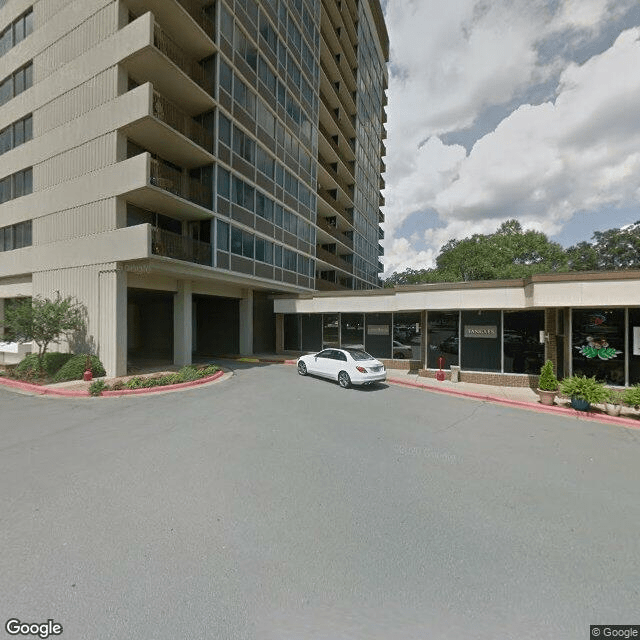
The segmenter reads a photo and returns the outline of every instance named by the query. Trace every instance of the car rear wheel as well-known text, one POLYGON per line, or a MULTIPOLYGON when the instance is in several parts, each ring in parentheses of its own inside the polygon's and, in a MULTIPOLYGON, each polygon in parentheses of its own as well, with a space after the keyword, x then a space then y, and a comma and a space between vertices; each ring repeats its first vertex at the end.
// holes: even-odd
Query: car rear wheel
POLYGON ((304 376, 308 375, 307 374, 307 370, 306 366, 304 362, 299 362, 297 367, 299 375, 304 376))
POLYGON ((347 372, 345 371, 341 371, 338 375, 338 381, 341 387, 346 389, 350 387, 351 385, 351 381, 349 376, 347 372))

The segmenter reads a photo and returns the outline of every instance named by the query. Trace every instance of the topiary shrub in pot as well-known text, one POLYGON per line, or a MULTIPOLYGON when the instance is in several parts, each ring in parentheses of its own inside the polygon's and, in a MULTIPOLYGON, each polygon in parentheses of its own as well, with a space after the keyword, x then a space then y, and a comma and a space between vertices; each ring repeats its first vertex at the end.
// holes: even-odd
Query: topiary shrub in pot
POLYGON ((622 406, 624 403, 624 392, 620 390, 608 388, 610 389, 607 389, 608 395, 605 405, 605 410, 608 415, 615 416, 619 416, 621 412, 622 406))
POLYGON ((550 406, 554 405, 555 397, 557 393, 559 383, 553 371, 553 363, 551 360, 547 360, 541 369, 538 388, 537 390, 540 398, 540 402, 544 405, 550 406))
POLYGON ((571 398, 571 406, 575 409, 581 411, 589 411, 592 404, 603 403, 607 401, 609 392, 603 384, 597 381, 595 377, 577 376, 572 376, 563 379, 559 384, 559 388, 562 393, 571 398))

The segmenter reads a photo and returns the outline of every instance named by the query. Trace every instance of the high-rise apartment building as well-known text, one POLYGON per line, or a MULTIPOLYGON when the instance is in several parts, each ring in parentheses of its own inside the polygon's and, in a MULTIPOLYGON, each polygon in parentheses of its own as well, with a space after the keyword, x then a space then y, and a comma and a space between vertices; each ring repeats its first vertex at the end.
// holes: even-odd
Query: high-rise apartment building
POLYGON ((150 359, 189 363, 193 353, 205 355, 273 350, 276 344, 272 294, 331 289, 365 289, 379 286, 384 142, 388 39, 378 0, 0 0, 0 306, 24 296, 73 295, 87 307, 87 335, 73 338, 98 352, 110 375, 124 375, 128 361, 150 359))

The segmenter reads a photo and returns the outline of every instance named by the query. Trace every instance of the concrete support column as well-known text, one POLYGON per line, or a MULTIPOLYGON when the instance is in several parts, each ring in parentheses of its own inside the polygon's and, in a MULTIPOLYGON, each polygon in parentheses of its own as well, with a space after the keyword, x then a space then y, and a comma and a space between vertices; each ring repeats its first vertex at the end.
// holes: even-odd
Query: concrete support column
POLYGON ((428 337, 427 325, 428 319, 428 313, 425 309, 421 313, 421 330, 422 340, 420 352, 420 368, 427 368, 427 355, 428 349, 427 345, 428 337))
POLYGON ((544 320, 545 324, 544 328, 545 334, 545 360, 552 360, 555 373, 561 378, 564 372, 558 372, 558 365, 557 342, 556 335, 557 331, 556 320, 557 311, 556 308, 546 308, 544 313, 545 315, 544 320))
POLYGON ((122 376, 127 374, 127 286, 126 273, 122 267, 99 272, 99 314, 98 318, 99 326, 98 333, 99 337, 98 348, 98 354, 105 368, 107 376, 122 376))
POLYGON ((284 353, 284 314, 276 314, 276 324, 275 329, 276 333, 275 337, 276 351, 277 354, 281 354, 284 353))
POLYGON ((191 364, 192 360, 192 345, 193 341, 192 336, 192 287, 190 281, 178 281, 178 289, 174 299, 174 364, 180 366, 191 364))
POLYGON ((241 355, 253 355, 253 290, 247 290, 245 296, 240 300, 239 309, 239 346, 241 355))

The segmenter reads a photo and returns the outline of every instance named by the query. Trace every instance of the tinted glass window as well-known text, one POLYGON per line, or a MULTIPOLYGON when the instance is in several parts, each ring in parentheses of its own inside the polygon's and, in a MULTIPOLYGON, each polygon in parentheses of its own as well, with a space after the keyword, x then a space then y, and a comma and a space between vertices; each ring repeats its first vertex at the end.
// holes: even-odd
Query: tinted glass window
POLYGON ((625 330, 624 309, 582 309, 573 311, 572 321, 573 375, 585 375, 589 377, 595 376, 599 380, 614 385, 624 385, 625 381, 624 363, 625 359, 625 330))
POLYGON ((544 344, 540 344, 540 331, 544 330, 544 311, 528 311, 524 312, 504 312, 503 346, 504 352, 504 373, 517 373, 538 374, 544 361, 544 344))

